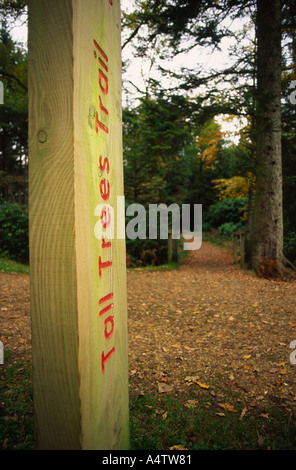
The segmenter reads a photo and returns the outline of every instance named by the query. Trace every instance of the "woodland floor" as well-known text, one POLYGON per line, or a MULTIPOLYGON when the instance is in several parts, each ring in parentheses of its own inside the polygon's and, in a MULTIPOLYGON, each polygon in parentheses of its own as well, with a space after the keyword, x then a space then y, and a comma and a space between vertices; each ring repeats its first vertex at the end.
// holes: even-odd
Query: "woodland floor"
MULTIPOLYGON (((191 253, 178 270, 156 271, 129 270, 127 274, 128 294, 129 359, 130 393, 134 395, 159 394, 163 393, 179 396, 195 390, 197 399, 199 394, 209 394, 217 400, 217 413, 227 410, 235 412, 239 409, 242 417, 247 413, 264 414, 270 405, 281 404, 294 416, 296 415, 296 365, 290 364, 290 343, 296 339, 296 318, 295 313, 296 281, 272 281, 257 278, 252 272, 240 269, 238 265, 234 265, 231 251, 203 243, 201 249, 191 253)), ((16 358, 20 358, 31 346, 29 283, 29 276, 22 274, 8 274, 1 272, 0 277, 0 339, 7 350, 11 350, 16 358)), ((189 404, 194 406, 194 400, 189 404)))

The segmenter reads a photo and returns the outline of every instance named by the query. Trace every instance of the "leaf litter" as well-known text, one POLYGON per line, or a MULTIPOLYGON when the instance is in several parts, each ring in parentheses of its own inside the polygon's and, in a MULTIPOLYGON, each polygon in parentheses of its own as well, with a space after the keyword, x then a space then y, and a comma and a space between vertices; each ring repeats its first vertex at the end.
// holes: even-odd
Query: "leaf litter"
MULTIPOLYGON (((130 393, 139 396, 150 394, 171 395, 184 399, 184 407, 198 407, 200 399, 206 395, 218 419, 229 413, 238 414, 240 421, 251 412, 268 420, 268 406, 275 403, 279 404, 295 416, 296 404, 295 380, 296 366, 289 362, 291 340, 296 340, 295 315, 296 281, 273 281, 257 278, 253 273, 234 265, 231 251, 203 242, 201 249, 190 253, 178 270, 158 271, 127 270, 130 393), (229 402, 230 391, 236 398, 229 402)), ((12 350, 15 357, 20 357, 31 348, 31 333, 29 276, 22 274, 9 274, 0 272, 0 323, 1 327, 0 338, 7 350, 12 350)))

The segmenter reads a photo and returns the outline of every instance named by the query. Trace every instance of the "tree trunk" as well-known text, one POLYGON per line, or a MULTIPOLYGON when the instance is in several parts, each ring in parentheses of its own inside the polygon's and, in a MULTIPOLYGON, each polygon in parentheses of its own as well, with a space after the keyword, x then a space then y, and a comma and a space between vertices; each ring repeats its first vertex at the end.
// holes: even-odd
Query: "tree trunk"
POLYGON ((257 63, 257 87, 258 97, 257 101, 256 140, 256 185, 255 204, 252 223, 251 244, 252 265, 261 277, 275 277, 283 275, 283 224, 282 201, 282 169, 281 146, 281 0, 257 0, 257 36, 258 40, 257 63))

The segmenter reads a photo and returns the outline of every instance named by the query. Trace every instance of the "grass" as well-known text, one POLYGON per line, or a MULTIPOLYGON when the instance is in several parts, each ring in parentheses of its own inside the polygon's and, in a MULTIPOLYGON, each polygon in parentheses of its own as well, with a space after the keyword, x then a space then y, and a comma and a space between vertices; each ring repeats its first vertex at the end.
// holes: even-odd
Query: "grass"
MULTIPOLYGON (((234 413, 218 408, 214 398, 206 391, 202 391, 198 396, 195 391, 191 391, 186 395, 177 396, 161 394, 130 395, 130 450, 167 450, 175 446, 180 449, 199 450, 296 450, 296 421, 291 414, 277 403, 267 411, 268 418, 248 413, 241 419, 241 409, 234 413), (188 400, 194 400, 194 407, 187 407, 188 400), (222 410, 225 417, 217 415, 222 410)), ((32 363, 29 351, 19 360, 14 358, 14 353, 6 350, 4 366, 0 366, 0 450, 29 450, 34 448, 33 431, 32 363)))
POLYGON ((33 410, 32 387, 32 368, 29 354, 26 355, 26 359, 17 360, 13 358, 13 353, 6 350, 4 358, 4 365, 0 365, 0 450, 25 450, 33 448, 33 410))
POLYGON ((175 262, 171 262, 173 263, 169 263, 155 266, 153 265, 149 265, 141 267, 132 267, 128 268, 128 270, 133 271, 137 270, 140 271, 157 271, 170 270, 174 270, 179 268, 179 264, 175 262))
POLYGON ((28 266, 11 260, 4 258, 0 258, 0 271, 8 273, 16 273, 29 274, 29 268, 28 266))
POLYGON ((176 446, 181 449, 198 450, 296 450, 296 423, 292 421, 289 415, 278 409, 269 409, 269 419, 251 414, 240 419, 241 412, 235 413, 225 412, 225 417, 218 416, 219 409, 214 401, 205 396, 197 400, 197 404, 192 408, 187 408, 185 405, 188 400, 194 398, 189 396, 183 397, 149 395, 145 396, 132 397, 130 405, 131 433, 131 450, 166 450, 176 446))

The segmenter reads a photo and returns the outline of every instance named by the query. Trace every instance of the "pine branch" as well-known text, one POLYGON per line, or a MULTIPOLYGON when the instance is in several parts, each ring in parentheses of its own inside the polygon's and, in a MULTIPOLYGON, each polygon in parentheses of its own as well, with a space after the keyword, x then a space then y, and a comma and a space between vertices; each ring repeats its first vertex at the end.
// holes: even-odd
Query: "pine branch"
POLYGON ((18 83, 18 85, 22 87, 27 93, 28 91, 28 87, 24 84, 23 84, 21 80, 17 78, 14 74, 1 70, 0 71, 0 76, 13 79, 14 81, 18 83))

